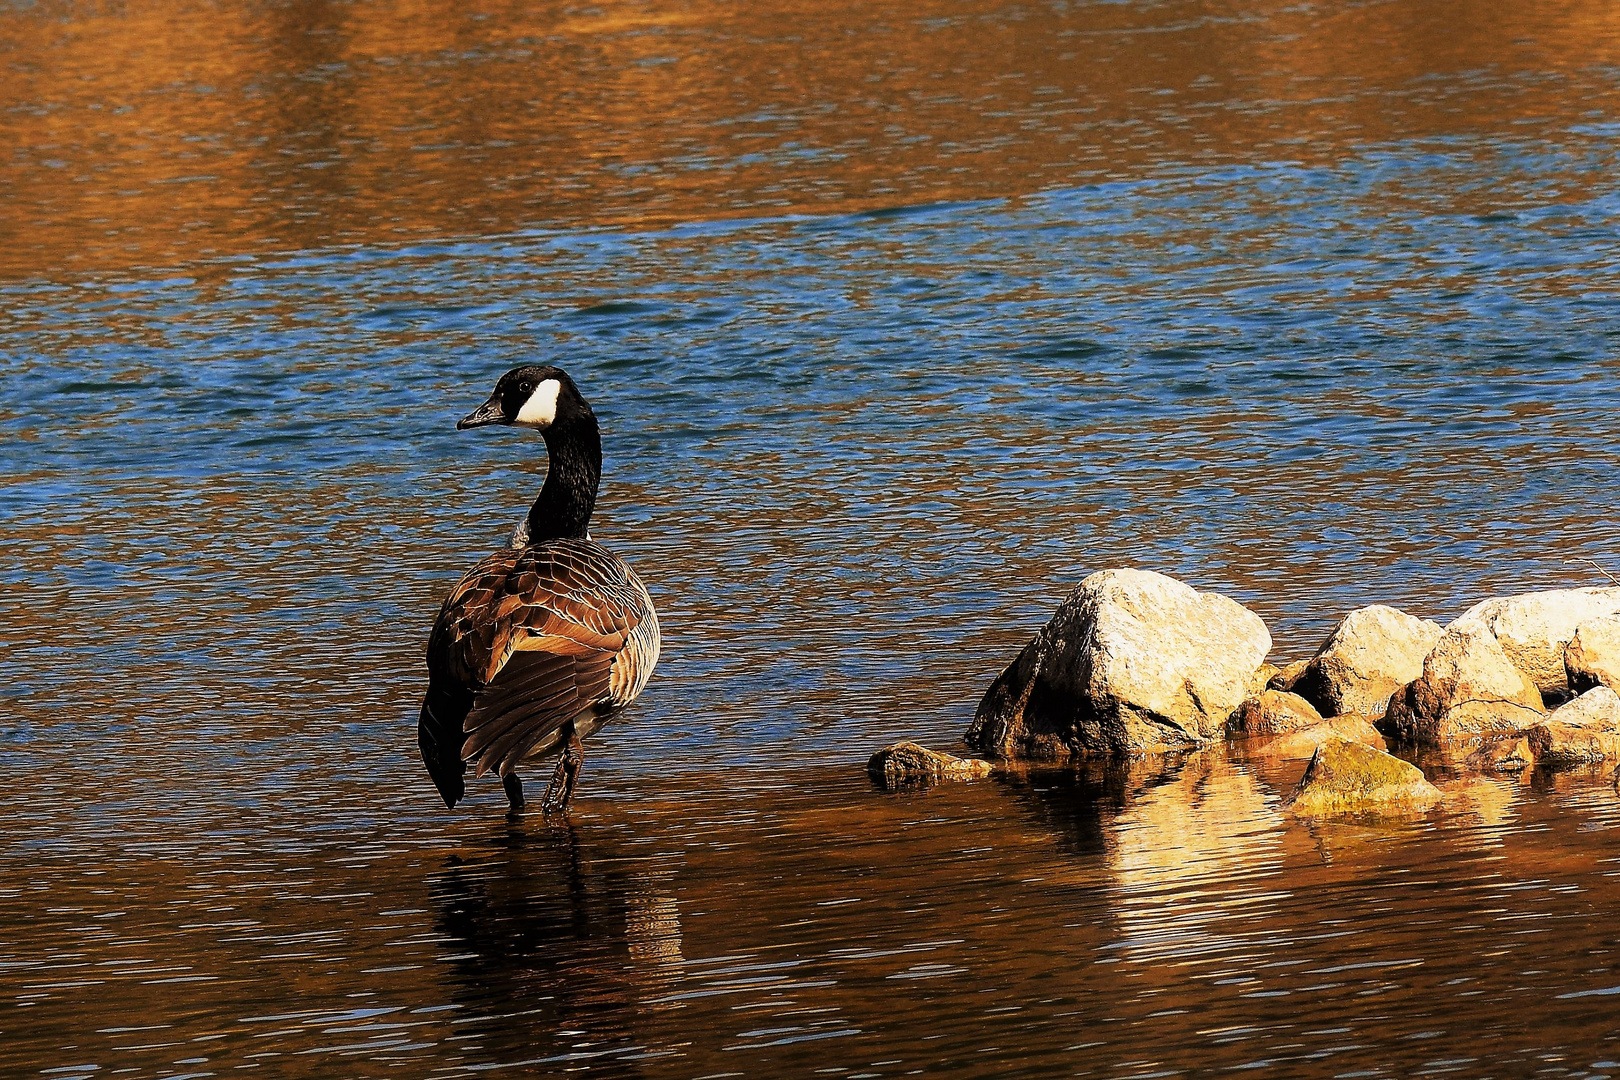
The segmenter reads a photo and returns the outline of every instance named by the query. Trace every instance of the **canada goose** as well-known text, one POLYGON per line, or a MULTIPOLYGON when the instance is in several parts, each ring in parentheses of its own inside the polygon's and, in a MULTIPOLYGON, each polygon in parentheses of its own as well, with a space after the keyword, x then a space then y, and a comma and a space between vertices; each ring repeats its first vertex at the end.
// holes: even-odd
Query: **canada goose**
POLYGON ((660 632, 653 605, 643 584, 624 562, 590 539, 587 531, 599 484, 602 457, 597 419, 568 374, 553 366, 523 366, 503 374, 488 401, 456 424, 458 430, 497 424, 531 428, 544 434, 549 460, 544 486, 506 548, 474 564, 450 593, 434 624, 427 650, 429 684, 418 722, 419 745, 424 764, 448 808, 464 796, 466 763, 476 762, 475 776, 496 768, 513 811, 524 806, 522 782, 515 771, 521 760, 561 755, 542 802, 544 812, 567 809, 583 759, 582 741, 634 700, 648 681, 660 652, 660 632))

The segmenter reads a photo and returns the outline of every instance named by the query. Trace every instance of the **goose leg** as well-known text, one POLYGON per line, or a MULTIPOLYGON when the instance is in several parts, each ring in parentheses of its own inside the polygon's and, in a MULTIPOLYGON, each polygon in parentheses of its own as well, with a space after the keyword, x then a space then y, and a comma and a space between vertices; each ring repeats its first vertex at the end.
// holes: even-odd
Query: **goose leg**
POLYGON ((514 772, 508 772, 501 775, 503 787, 509 801, 509 807, 512 812, 520 811, 525 805, 522 782, 519 776, 514 772))
POLYGON ((552 812, 566 813, 574 791, 578 775, 584 760, 583 746, 576 733, 570 730, 566 745, 546 792, 543 802, 544 812, 548 814, 552 812))

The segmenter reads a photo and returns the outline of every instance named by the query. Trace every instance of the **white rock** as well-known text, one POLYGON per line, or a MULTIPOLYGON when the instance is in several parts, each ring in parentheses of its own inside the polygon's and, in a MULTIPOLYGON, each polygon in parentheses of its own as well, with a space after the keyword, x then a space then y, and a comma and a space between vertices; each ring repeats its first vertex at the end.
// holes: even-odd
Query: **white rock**
POLYGON ((1620 615, 1620 587, 1544 591, 1489 599, 1474 606, 1447 627, 1448 631, 1476 625, 1494 634, 1507 658, 1530 677, 1544 696, 1558 699, 1570 695, 1563 654, 1581 626, 1598 619, 1620 615))
POLYGON ((1543 715, 1541 694, 1529 677, 1508 660, 1496 637, 1479 623, 1449 627, 1423 662, 1423 674, 1391 698, 1382 727, 1385 735, 1402 742, 1432 742, 1487 733, 1520 730, 1539 721, 1543 715))
POLYGON ((1347 614, 1293 684, 1293 691, 1311 702, 1324 717, 1346 714, 1384 714, 1391 695, 1422 674, 1424 660, 1445 630, 1436 622, 1415 617, 1385 605, 1372 605, 1347 614))
POLYGON ((1065 758, 1090 754, 1120 755, 1187 748, 1219 736, 1228 718, 1255 689, 1256 675, 1272 643, 1260 618, 1225 596, 1199 592, 1172 577, 1146 571, 1121 569, 1098 572, 1084 579, 1043 629, 992 685, 979 707, 967 737, 969 747, 993 757, 1065 758))

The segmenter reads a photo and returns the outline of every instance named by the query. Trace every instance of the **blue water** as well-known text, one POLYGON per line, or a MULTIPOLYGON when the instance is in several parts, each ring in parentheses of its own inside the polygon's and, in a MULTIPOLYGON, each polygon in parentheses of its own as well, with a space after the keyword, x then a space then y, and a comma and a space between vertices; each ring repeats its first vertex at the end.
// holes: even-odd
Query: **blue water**
POLYGON ((461 568, 502 539, 540 482, 544 449, 516 433, 456 434, 452 422, 507 366, 537 358, 566 365, 593 399, 606 427, 607 467, 598 532, 646 570, 669 630, 659 684, 637 719, 678 742, 680 759, 846 756, 895 733, 954 738, 997 667, 1082 575, 1112 565, 1148 566, 1236 596, 1267 618, 1285 660, 1309 651, 1346 609, 1379 601, 1443 619, 1492 592, 1595 583, 1620 566, 1611 495, 1620 477, 1614 218, 1620 202, 1599 176, 1616 163, 1610 140, 1572 135, 1573 148, 1485 149, 1460 143, 1379 148, 1330 170, 1279 163, 1056 191, 1026 198, 835 217, 715 223, 642 234, 591 230, 210 264, 180 278, 16 285, 4 343, 11 624, 49 595, 44 642, 13 641, 5 673, 24 717, 95 675, 51 663, 58 636, 95 634, 98 660, 185 682, 189 665, 231 699, 254 684, 298 708, 331 706, 334 689, 408 714, 421 678, 416 656, 436 599, 461 568), (1546 197, 1547 177, 1565 176, 1563 201, 1546 197))

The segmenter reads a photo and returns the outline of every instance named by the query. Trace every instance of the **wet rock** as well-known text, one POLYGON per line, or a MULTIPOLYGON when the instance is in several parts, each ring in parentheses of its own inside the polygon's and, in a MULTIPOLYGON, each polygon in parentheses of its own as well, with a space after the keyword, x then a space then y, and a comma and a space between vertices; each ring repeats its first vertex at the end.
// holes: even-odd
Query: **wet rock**
POLYGON ((904 741, 887 747, 872 755, 867 766, 868 774, 875 780, 891 788, 916 783, 930 783, 945 780, 975 779, 989 774, 992 770, 991 763, 979 759, 963 758, 928 749, 914 742, 904 741))
POLYGON ((1508 660, 1525 673, 1548 700, 1557 701, 1571 696, 1564 661, 1564 652, 1581 626, 1599 619, 1620 616, 1620 587, 1544 591, 1490 599, 1475 605, 1447 627, 1448 631, 1468 627, 1479 627, 1494 635, 1508 660))
POLYGON ((1250 752, 1273 758, 1311 758, 1319 747, 1332 740, 1354 741, 1381 751, 1386 749, 1385 740, 1367 718, 1358 716, 1342 716, 1325 719, 1318 724, 1275 737, 1257 744, 1250 752))
POLYGON ((1441 792, 1427 781, 1420 770, 1409 763, 1358 742, 1335 738, 1324 743, 1316 750, 1288 806, 1295 815, 1307 817, 1374 812, 1394 812, 1425 809, 1441 799, 1441 792))
POLYGON ((1478 624, 1454 626, 1448 628, 1423 662, 1422 674, 1392 697, 1380 728, 1386 736, 1401 743, 1434 743, 1457 738, 1520 730, 1542 719, 1541 695, 1534 682, 1509 661, 1493 633, 1478 624))
POLYGON ((1535 754, 1526 735, 1515 733, 1508 735, 1489 738, 1467 756, 1465 763, 1468 767, 1484 772, 1518 772, 1535 764, 1535 754))
POLYGON ((1269 689, 1254 697, 1250 697, 1241 704, 1228 723, 1228 735, 1235 737, 1266 737, 1279 735, 1320 724, 1323 719, 1309 702, 1295 694, 1269 689))
POLYGON ((1355 713, 1383 715, 1393 694, 1422 674, 1424 659, 1445 631, 1434 621, 1416 618, 1387 605, 1374 605, 1350 612, 1306 665, 1292 689, 1313 704, 1324 717, 1355 713))
POLYGON ((1556 768, 1598 763, 1620 757, 1620 695, 1610 688, 1601 686, 1590 690, 1556 710, 1543 721, 1528 729, 1526 736, 1537 764, 1556 768))
POLYGON ((1292 692, 1296 683, 1310 663, 1310 658, 1305 658, 1291 663, 1283 667, 1268 679, 1266 685, 1268 689, 1292 692))
POLYGON ((1220 735, 1233 711, 1248 697, 1271 640, 1261 619, 1224 595, 1200 592, 1170 577, 1140 570, 1107 570, 1086 577, 1022 653, 994 682, 980 704, 966 739, 970 748, 993 757, 1058 759, 1092 754, 1119 755, 1191 748, 1220 735))
POLYGON ((1580 694, 1598 685, 1620 689, 1620 618, 1604 618, 1583 622, 1564 652, 1564 664, 1567 682, 1571 693, 1580 694))
POLYGON ((1620 757, 1620 733, 1559 723, 1549 720, 1534 725, 1525 734, 1536 764, 1553 768, 1564 768, 1585 764, 1597 764, 1620 757))

